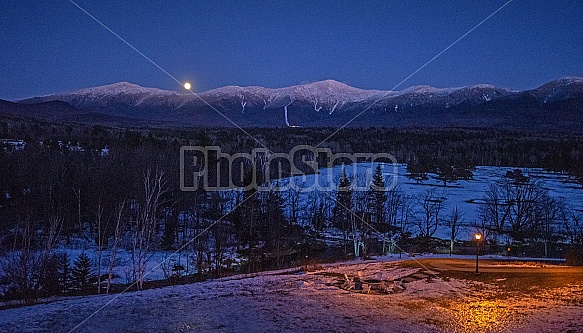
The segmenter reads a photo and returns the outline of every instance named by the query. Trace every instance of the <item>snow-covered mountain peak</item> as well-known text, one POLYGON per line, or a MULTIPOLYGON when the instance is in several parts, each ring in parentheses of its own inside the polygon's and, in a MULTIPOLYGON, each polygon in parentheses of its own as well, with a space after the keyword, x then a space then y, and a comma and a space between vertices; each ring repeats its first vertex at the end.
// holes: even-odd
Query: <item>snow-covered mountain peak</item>
POLYGON ((448 94, 460 89, 461 88, 438 88, 428 85, 419 85, 417 86, 412 86, 403 90, 400 91, 399 94, 407 94, 411 93, 422 94, 448 94))
POLYGON ((384 91, 374 90, 366 90, 353 87, 341 82, 333 80, 325 80, 306 84, 292 86, 290 87, 279 89, 279 95, 286 95, 293 99, 300 99, 304 98, 313 99, 318 99, 322 101, 326 100, 330 102, 342 101, 359 100, 377 95, 384 91))
POLYGON ((405 91, 417 91, 421 92, 430 91, 434 91, 438 89, 434 87, 429 85, 418 85, 416 86, 412 86, 402 90, 405 91))
POLYGON ((489 84, 478 84, 470 87, 470 89, 474 89, 472 90, 479 89, 501 89, 493 85, 489 84))
POLYGON ((217 88, 206 91, 200 94, 203 96, 209 96, 232 95, 238 95, 248 93, 259 95, 266 95, 274 93, 278 89, 274 89, 256 86, 248 86, 244 87, 238 86, 226 86, 217 88))
POLYGON ((547 94, 551 92, 556 93, 563 90, 576 91, 581 91, 579 86, 583 85, 583 77, 567 76, 551 81, 533 90, 539 93, 543 93, 547 94))
POLYGON ((559 83, 567 85, 576 83, 579 84, 583 83, 583 77, 569 76, 564 76, 566 77, 562 77, 557 80, 559 83))
POLYGON ((307 88, 312 88, 320 90, 335 91, 348 91, 361 90, 363 89, 356 88, 335 80, 329 79, 327 80, 319 81, 301 85, 298 85, 307 88))
POLYGON ((174 95, 178 94, 177 92, 159 89, 157 88, 146 88, 139 85, 127 82, 119 82, 112 84, 106 85, 83 89, 74 92, 71 94, 82 95, 112 96, 115 96, 125 94, 125 95, 140 94, 165 95, 174 95))

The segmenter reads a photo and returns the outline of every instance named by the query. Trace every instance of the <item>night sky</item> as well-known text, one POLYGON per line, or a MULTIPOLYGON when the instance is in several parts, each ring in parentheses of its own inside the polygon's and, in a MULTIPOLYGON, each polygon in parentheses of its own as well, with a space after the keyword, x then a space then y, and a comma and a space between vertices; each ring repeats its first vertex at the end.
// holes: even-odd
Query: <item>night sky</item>
MULTIPOLYGON (((434 56, 508 1, 475 1, 273 1, 109 1, 75 0, 78 4, 179 80, 193 82, 193 91, 202 91, 226 85, 281 87, 327 79, 334 79, 356 87, 368 89, 391 89, 434 56)), ((161 89, 180 90, 180 85, 101 26, 67 0, 3 0, 0 13, 0 99, 14 99, 61 92, 124 81, 161 89)), ((515 0, 398 88, 427 84, 438 87, 452 87, 486 83, 517 89, 533 88, 561 76, 583 76, 583 1, 515 0)))

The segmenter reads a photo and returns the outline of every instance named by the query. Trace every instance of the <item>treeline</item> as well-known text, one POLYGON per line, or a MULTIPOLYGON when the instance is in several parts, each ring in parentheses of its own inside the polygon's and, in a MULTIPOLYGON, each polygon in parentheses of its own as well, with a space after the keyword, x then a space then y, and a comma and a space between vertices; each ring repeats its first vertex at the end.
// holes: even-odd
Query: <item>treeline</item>
POLYGON ((0 138, 25 139, 28 143, 43 140, 61 140, 67 142, 82 142, 85 149, 100 149, 105 146, 126 147, 154 146, 163 147, 190 145, 205 146, 219 146, 226 153, 249 152, 254 148, 266 147, 273 152, 289 152, 294 146, 307 145, 329 148, 334 152, 359 153, 389 153, 395 156, 400 163, 407 163, 419 160, 449 161, 457 165, 512 166, 523 168, 539 167, 562 172, 569 172, 578 177, 583 176, 583 135, 571 132, 559 133, 515 131, 471 128, 344 128, 338 132, 333 128, 246 128, 245 132, 235 128, 130 128, 120 128, 97 125, 59 124, 34 120, 14 120, 2 119, 0 123, 0 138))

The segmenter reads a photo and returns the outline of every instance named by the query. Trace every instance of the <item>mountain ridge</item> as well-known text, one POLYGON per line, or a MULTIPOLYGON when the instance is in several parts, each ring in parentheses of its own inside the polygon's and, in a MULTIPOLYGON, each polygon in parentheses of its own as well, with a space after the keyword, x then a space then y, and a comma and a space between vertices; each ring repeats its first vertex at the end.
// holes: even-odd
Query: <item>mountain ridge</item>
POLYGON ((120 82, 108 85, 81 89, 70 93, 42 96, 16 101, 20 104, 34 104, 51 101, 65 102, 80 110, 84 111, 145 121, 165 122, 185 126, 233 126, 232 121, 239 126, 276 127, 329 127, 341 126, 352 119, 351 126, 465 126, 521 128, 526 126, 547 127, 549 122, 555 127, 562 126, 576 127, 581 125, 583 98, 583 78, 570 76, 548 82, 536 88, 520 91, 502 88, 487 84, 450 88, 437 88, 425 85, 410 87, 399 91, 371 90, 356 88, 334 80, 326 80, 280 88, 227 86, 196 93, 185 91, 173 91, 144 87, 128 82, 120 82), (561 119, 549 119, 548 114, 561 113, 561 119))

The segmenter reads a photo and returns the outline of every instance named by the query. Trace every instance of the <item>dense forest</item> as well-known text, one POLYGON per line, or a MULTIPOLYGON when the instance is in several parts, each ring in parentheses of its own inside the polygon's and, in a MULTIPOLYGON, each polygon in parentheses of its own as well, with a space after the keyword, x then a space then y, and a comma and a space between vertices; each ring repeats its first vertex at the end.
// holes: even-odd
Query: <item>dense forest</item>
MULTIPOLYGON (((583 185, 583 136, 572 134, 503 131, 465 128, 431 129, 347 128, 335 133, 335 129, 325 128, 230 129, 126 128, 64 124, 22 119, 5 119, 0 122, 0 245, 2 285, 7 286, 2 297, 32 301, 49 295, 109 292, 115 277, 116 253, 123 248, 132 252, 131 280, 138 289, 144 288, 146 263, 153 251, 176 250, 192 252, 197 280, 232 273, 233 251, 241 258, 237 271, 246 272, 294 266, 321 253, 340 258, 349 254, 362 256, 385 251, 385 241, 402 249, 431 250, 433 235, 438 224, 447 224, 452 229, 451 250, 454 246, 459 215, 442 213, 436 191, 428 190, 423 196, 407 200, 399 188, 386 190, 378 169, 368 192, 352 192, 349 185, 356 180, 341 175, 334 193, 312 193, 307 206, 299 206, 297 194, 292 192, 241 190, 216 192, 180 190, 180 146, 217 146, 228 153, 249 153, 252 149, 265 147, 274 152, 288 152, 296 145, 309 145, 347 153, 388 153, 394 155, 399 163, 407 163, 411 177, 421 182, 428 173, 437 174, 444 183, 470 178, 475 165, 538 167, 568 174, 583 185), (85 256, 70 258, 55 251, 61 246, 70 246, 80 238, 90 239, 98 254, 95 264, 85 256), (331 228, 339 232, 342 239, 335 250, 327 249, 323 231, 331 228), (414 216, 419 232, 406 231, 414 216)), ((573 211, 550 198, 541 187, 518 171, 506 176, 484 193, 481 228, 495 246, 497 234, 506 234, 519 244, 543 243, 547 254, 550 243, 582 244, 583 236, 581 212, 573 211), (567 227, 568 231, 559 236, 551 230, 556 223, 567 227)), ((252 163, 245 168, 246 177, 263 178, 262 170, 252 163)), ((165 268, 168 279, 179 277, 184 267, 176 265, 165 268)))

